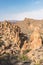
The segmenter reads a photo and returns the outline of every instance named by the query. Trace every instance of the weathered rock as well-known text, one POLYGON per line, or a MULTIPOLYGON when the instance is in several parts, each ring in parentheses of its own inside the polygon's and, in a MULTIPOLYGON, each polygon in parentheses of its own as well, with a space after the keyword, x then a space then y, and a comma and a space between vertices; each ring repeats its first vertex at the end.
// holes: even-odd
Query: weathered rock
POLYGON ((30 49, 34 50, 40 48, 42 45, 42 41, 39 31, 39 27, 36 27, 30 37, 30 49))
POLYGON ((32 61, 33 62, 37 64, 41 63, 39 64, 41 65, 43 62, 43 47, 40 48, 35 50, 31 50, 28 54, 27 52, 28 59, 29 57, 32 61))
MULTIPOLYGON (((39 27, 36 27, 36 25, 34 25, 36 23, 32 24, 30 23, 30 20, 29 20, 29 23, 28 20, 25 19, 24 22, 26 26, 24 26, 24 23, 23 26, 22 25, 20 25, 21 26, 21 29, 23 28, 22 32, 21 32, 20 28, 16 25, 6 21, 5 22, 2 22, 0 23, 0 57, 6 56, 6 58, 4 57, 3 59, 5 58, 5 61, 4 60, 2 60, 2 58, 0 59, 1 60, 1 63, 0 63, 1 65, 7 65, 8 63, 9 65, 14 65, 15 64, 15 65, 30 65, 30 62, 20 62, 20 61, 18 62, 15 61, 15 57, 16 57, 17 60, 17 57, 16 56, 13 56, 13 58, 10 57, 11 55, 16 55, 19 56, 20 54, 25 54, 26 56, 28 56, 29 59, 32 60, 33 63, 31 63, 31 65, 33 64, 33 65, 38 62, 39 63, 40 62, 41 64, 43 64, 43 48, 40 48, 42 46, 42 40, 40 35, 40 29, 38 28, 42 26, 40 24, 39 27), (27 38, 29 35, 28 42, 27 42, 27 38), (24 33, 21 35, 22 32, 25 32, 25 36, 24 33), (22 45, 22 47, 19 46, 22 45), (6 60, 6 58, 9 58, 6 60), (25 20, 27 21, 25 22, 25 20), (28 28, 29 28, 29 31, 28 28), (27 29, 27 32, 26 29, 27 29), (26 24, 27 23, 27 25, 26 24), (27 26, 27 25, 29 25, 27 26), (31 33, 33 33, 31 34, 31 33), (20 37, 20 36, 22 36, 20 37), (42 60, 40 61, 40 60, 42 60), (34 63, 34 62, 36 62, 34 63), (29 27, 28 27, 29 26, 29 27), (26 36, 27 35, 27 36, 26 36), (22 38, 21 38, 22 37, 22 38), (23 43, 22 42, 23 42, 23 43), (23 45, 22 44, 23 44, 23 45), (24 53, 25 52, 25 53, 24 53), (14 58, 14 59, 13 59, 14 58), (9 60, 8 60, 9 59, 9 60), (10 62, 11 61, 11 62, 10 62), (5 64, 4 64, 5 63, 5 64), (9 64, 10 63, 10 64, 9 64)), ((23 56, 23 59, 25 59, 25 57, 23 56)), ((20 58, 19 59, 20 60, 20 58)), ((38 26, 38 25, 37 25, 38 26)), ((43 34, 42 34, 43 35, 43 34)))
POLYGON ((1 22, 0 25, 1 23, 0 28, 0 32, 1 30, 0 35, 0 42, 1 40, 0 44, 1 48, 0 52, 2 52, 0 54, 3 54, 5 52, 6 53, 13 54, 11 53, 16 54, 14 53, 20 50, 20 42, 21 44, 19 33, 20 35, 20 28, 16 25, 9 23, 11 22, 4 21, 6 22, 1 22), (3 41, 3 42, 2 43, 2 41, 3 41))
POLYGON ((30 39, 27 43, 26 40, 23 45, 21 50, 21 54, 25 51, 30 50, 34 50, 40 48, 42 45, 42 40, 40 35, 40 31, 39 27, 35 27, 35 28, 31 35, 30 34, 30 39))
POLYGON ((20 55, 21 53, 22 55, 25 51, 29 50, 29 42, 28 44, 25 40, 24 43, 21 49, 20 55))

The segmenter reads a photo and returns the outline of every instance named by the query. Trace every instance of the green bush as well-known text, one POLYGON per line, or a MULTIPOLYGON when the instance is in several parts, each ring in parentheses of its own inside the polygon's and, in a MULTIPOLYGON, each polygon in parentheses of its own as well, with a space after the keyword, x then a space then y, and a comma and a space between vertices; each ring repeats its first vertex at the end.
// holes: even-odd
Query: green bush
POLYGON ((24 54, 29 53, 27 52, 31 51, 31 49, 27 49, 28 50, 24 51, 24 54))
POLYGON ((20 58, 23 62, 24 61, 28 60, 28 57, 23 54, 20 58))

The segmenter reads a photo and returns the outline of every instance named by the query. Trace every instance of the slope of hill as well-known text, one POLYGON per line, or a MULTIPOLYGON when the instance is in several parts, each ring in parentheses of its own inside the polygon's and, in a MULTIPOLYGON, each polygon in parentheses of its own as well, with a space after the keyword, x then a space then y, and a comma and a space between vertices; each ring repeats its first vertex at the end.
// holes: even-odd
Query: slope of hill
MULTIPOLYGON (((18 61, 22 62, 22 61, 26 62, 24 61, 28 62, 26 61, 30 62, 27 64, 31 63, 29 64, 31 65, 32 61, 33 62, 35 63, 32 65, 36 64, 40 64, 38 63, 43 64, 39 61, 42 60, 43 61, 42 57, 43 59, 43 55, 41 55, 41 52, 43 54, 43 49, 42 51, 43 47, 43 20, 37 20, 26 18, 24 20, 15 22, 16 23, 7 21, 1 22, 0 23, 0 62, 1 60, 0 64, 2 65, 6 65, 10 63, 10 65, 11 65, 17 62, 18 64, 18 61), (37 53, 39 53, 40 57, 39 55, 39 60, 37 56, 38 56, 37 53), (40 54, 39 52, 38 50, 40 50, 40 54), (36 59, 33 58, 37 57, 36 58, 36 59)), ((22 65, 22 63, 20 64, 22 65)))
POLYGON ((15 24, 19 26, 21 28, 21 32, 22 32, 28 36, 30 32, 31 33, 34 29, 34 28, 38 26, 41 30, 42 32, 43 30, 43 20, 37 20, 26 18, 24 20, 16 22, 15 24))

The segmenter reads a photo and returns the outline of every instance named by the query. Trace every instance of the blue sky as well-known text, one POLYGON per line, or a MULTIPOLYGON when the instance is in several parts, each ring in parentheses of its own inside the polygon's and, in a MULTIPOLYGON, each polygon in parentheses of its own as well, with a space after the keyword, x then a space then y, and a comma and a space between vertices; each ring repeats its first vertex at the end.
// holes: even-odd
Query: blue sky
POLYGON ((4 19, 11 20, 20 20, 25 18, 26 17, 38 19, 43 19, 43 0, 0 0, 0 20, 6 20, 4 19))

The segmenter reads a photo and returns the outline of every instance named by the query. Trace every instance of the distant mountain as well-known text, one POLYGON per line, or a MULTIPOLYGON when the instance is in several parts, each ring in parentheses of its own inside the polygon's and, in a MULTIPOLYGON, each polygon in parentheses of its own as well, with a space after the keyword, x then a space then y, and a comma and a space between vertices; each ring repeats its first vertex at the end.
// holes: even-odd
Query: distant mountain
POLYGON ((15 22, 15 24, 19 26, 20 27, 22 32, 28 35, 30 29, 30 33, 34 28, 35 27, 39 26, 42 30, 43 26, 43 20, 37 20, 26 18, 24 20, 15 22))

